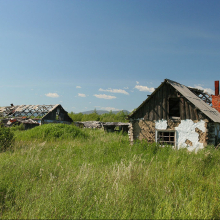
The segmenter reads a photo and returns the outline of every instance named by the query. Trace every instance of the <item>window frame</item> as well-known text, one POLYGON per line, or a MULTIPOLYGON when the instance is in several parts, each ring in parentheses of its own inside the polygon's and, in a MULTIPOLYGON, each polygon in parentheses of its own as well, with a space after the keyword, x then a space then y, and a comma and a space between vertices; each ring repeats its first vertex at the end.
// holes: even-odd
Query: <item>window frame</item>
MULTIPOLYGON (((156 132, 155 139, 156 143, 159 143, 160 145, 164 145, 164 143, 160 143, 159 138, 160 135, 159 134, 160 132, 167 133, 174 133, 174 135, 172 136, 168 136, 170 137, 174 137, 174 142, 173 140, 174 146, 173 144, 169 144, 167 145, 171 145, 175 147, 176 147, 176 130, 172 130, 162 129, 157 129, 156 132)), ((166 142, 168 143, 172 142, 170 141, 166 142)), ((167 137, 166 135, 165 137, 167 137)))

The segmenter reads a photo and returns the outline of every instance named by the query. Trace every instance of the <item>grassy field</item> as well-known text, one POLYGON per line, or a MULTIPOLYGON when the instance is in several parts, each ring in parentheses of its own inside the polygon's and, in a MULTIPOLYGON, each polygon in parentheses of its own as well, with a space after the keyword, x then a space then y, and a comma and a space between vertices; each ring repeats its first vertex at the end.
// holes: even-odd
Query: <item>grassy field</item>
POLYGON ((145 142, 129 145, 128 136, 118 133, 106 133, 101 130, 79 130, 74 127, 52 127, 49 132, 47 127, 42 126, 26 131, 15 131, 16 139, 13 149, 0 153, 0 218, 22 218, 26 219, 51 218, 115 219, 170 218, 220 218, 220 150, 209 147, 197 153, 189 153, 185 150, 174 151, 169 147, 161 148, 154 144, 149 144, 145 142))

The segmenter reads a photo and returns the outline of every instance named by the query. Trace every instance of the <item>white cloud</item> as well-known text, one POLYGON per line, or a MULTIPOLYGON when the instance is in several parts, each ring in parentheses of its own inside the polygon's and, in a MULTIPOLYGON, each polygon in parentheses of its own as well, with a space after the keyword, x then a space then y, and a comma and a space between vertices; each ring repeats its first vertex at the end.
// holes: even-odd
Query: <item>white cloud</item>
POLYGON ((140 91, 151 92, 152 92, 156 89, 153 88, 150 88, 146 86, 137 85, 134 87, 140 91))
POLYGON ((204 90, 204 92, 206 92, 210 94, 214 94, 214 91, 212 89, 208 88, 204 88, 200 85, 194 85, 194 88, 201 89, 199 90, 204 90))
POLYGON ((86 97, 86 95, 81 93, 78 93, 78 96, 81 97, 86 97))
POLYGON ((113 96, 104 94, 95 94, 94 96, 98 98, 107 99, 114 99, 117 97, 113 96))
POLYGON ((136 84, 139 84, 138 80, 137 82, 136 80, 136 84))
POLYGON ((124 87, 124 89, 129 89, 129 87, 124 87))
POLYGON ((110 111, 112 110, 113 111, 119 111, 121 109, 117 109, 113 107, 103 107, 100 109, 110 111))
POLYGON ((76 86, 76 88, 81 88, 81 86, 76 86))
POLYGON ((48 96, 46 97, 57 98, 60 96, 56 93, 49 93, 44 95, 48 96))
POLYGON ((120 89, 112 89, 110 88, 105 90, 101 88, 100 87, 99 91, 102 91, 114 93, 119 93, 129 95, 129 93, 124 90, 120 89))

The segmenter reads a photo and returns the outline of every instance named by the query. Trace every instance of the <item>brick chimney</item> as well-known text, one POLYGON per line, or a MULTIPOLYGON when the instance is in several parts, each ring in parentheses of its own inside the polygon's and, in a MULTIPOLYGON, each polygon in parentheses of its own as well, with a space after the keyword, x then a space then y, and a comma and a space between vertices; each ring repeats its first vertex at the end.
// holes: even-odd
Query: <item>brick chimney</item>
POLYGON ((216 110, 220 112, 220 102, 219 87, 219 81, 215 81, 215 95, 212 95, 212 107, 216 109, 216 110))

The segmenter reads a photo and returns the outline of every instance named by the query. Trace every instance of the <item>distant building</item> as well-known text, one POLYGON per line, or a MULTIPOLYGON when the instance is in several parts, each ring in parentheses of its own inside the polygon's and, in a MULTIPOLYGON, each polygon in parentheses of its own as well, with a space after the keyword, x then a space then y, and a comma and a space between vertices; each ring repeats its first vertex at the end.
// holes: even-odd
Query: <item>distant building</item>
POLYGON ((25 128, 26 129, 34 127, 42 124, 53 123, 62 123, 69 124, 73 122, 66 111, 63 108, 60 104, 52 105, 18 105, 14 106, 12 103, 11 106, 1 107, 0 108, 0 117, 5 126, 11 126, 15 124, 24 124, 25 128))

